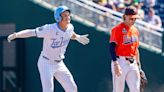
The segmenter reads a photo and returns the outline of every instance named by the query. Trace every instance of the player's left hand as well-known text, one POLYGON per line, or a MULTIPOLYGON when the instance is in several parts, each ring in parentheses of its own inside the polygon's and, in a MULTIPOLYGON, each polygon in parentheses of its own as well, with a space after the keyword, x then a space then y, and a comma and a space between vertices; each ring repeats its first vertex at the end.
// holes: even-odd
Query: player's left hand
POLYGON ((145 88, 148 83, 148 81, 144 72, 141 68, 140 70, 140 92, 144 92, 145 88))
POLYGON ((87 39, 88 35, 88 34, 84 35, 81 35, 77 37, 76 36, 76 40, 80 43, 84 45, 88 44, 90 41, 88 37, 87 39))

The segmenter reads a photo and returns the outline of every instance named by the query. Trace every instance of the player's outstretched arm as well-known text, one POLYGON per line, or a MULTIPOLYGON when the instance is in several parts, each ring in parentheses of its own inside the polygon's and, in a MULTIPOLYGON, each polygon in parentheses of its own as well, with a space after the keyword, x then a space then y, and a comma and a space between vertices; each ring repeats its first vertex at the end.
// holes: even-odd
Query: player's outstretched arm
POLYGON ((90 41, 88 37, 87 39, 88 35, 88 34, 83 35, 79 35, 75 33, 74 33, 71 39, 76 40, 80 43, 84 45, 88 44, 90 41))
POLYGON ((24 30, 16 33, 16 32, 13 33, 9 35, 7 39, 8 41, 9 42, 10 42, 15 39, 18 38, 26 38, 36 36, 35 30, 31 29, 33 30, 28 29, 26 30, 24 30))

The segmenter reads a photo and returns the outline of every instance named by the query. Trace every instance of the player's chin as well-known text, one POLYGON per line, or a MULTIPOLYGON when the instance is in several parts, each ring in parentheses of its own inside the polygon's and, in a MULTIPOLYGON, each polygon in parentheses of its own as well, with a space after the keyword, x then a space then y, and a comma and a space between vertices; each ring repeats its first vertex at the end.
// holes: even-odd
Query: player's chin
POLYGON ((135 22, 133 22, 129 24, 132 25, 130 26, 134 25, 135 22))
POLYGON ((70 24, 70 20, 65 23, 70 24))

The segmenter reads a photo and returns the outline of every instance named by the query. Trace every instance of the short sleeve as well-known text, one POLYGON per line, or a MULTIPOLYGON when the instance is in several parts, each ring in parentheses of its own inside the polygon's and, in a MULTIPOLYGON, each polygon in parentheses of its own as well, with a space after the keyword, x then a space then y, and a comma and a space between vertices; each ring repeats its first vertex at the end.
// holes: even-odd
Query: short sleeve
POLYGON ((36 34, 37 37, 41 38, 48 37, 50 30, 49 26, 48 25, 47 23, 46 25, 39 27, 38 26, 35 30, 36 34))
POLYGON ((113 42, 117 44, 118 44, 120 40, 120 35, 121 37, 119 29, 114 28, 114 30, 113 28, 110 36, 110 43, 113 42))

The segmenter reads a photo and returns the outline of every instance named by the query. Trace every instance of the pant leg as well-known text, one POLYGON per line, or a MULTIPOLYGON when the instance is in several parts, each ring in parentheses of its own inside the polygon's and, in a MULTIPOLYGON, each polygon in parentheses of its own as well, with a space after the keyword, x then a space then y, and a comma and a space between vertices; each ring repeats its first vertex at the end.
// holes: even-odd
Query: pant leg
POLYGON ((140 92, 140 79, 139 70, 130 70, 127 74, 126 81, 129 88, 130 92, 140 92))
POLYGON ((54 85, 53 80, 54 76, 53 75, 55 71, 54 72, 55 68, 54 70, 55 66, 52 64, 48 63, 48 61, 47 61, 43 58, 41 57, 38 62, 38 68, 40 75, 41 82, 42 86, 42 92, 54 92, 54 85))
MULTIPOLYGON (((113 61, 111 65, 112 69, 112 73, 113 87, 113 92, 124 92, 125 82, 126 71, 123 66, 124 65, 120 65, 122 70, 122 75, 118 77, 119 76, 116 76, 114 72, 114 68, 113 61)), ((120 62, 119 64, 121 64, 120 62)))
POLYGON ((57 81, 61 84, 65 91, 66 92, 77 92, 77 87, 72 75, 68 69, 62 61, 60 65, 60 66, 57 71, 54 75, 57 81))

